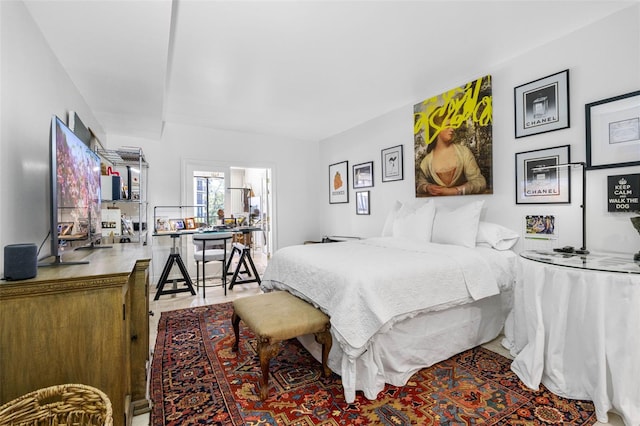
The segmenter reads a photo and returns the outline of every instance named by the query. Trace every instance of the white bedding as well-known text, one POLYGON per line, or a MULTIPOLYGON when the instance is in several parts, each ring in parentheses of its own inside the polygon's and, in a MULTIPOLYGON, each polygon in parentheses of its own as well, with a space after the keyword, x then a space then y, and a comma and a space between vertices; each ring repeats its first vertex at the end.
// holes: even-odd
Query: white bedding
MULTIPOLYGON (((509 251, 499 251, 484 247, 468 248, 450 245, 420 242, 388 237, 381 237, 349 242, 286 247, 278 251, 270 261, 264 274, 261 286, 266 291, 277 289, 287 290, 316 305, 330 316, 335 345, 339 346, 341 356, 339 372, 342 377, 347 401, 353 401, 358 384, 369 372, 362 370, 361 358, 370 358, 380 351, 370 350, 377 336, 385 335, 399 321, 489 298, 511 288, 514 278, 515 254, 509 251)), ((375 398, 374 389, 380 389, 380 377, 370 377, 366 382, 377 382, 365 395, 375 398)))

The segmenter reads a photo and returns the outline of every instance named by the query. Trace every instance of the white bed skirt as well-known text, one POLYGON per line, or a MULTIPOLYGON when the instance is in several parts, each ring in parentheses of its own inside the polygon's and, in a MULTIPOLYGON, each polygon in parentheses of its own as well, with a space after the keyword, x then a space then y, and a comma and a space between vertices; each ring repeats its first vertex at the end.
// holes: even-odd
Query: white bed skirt
MULTIPOLYGON (((512 292, 508 291, 501 294, 442 311, 427 312, 394 324, 392 328, 374 337, 370 348, 355 360, 349 360, 334 339, 328 362, 330 369, 342 376, 345 397, 348 403, 355 401, 355 391, 362 391, 366 398, 374 400, 387 383, 402 387, 416 371, 449 358, 454 355, 492 340, 500 334, 512 303, 512 292)), ((299 337, 300 342, 317 360, 321 360, 321 346, 314 339, 313 334, 299 337)))

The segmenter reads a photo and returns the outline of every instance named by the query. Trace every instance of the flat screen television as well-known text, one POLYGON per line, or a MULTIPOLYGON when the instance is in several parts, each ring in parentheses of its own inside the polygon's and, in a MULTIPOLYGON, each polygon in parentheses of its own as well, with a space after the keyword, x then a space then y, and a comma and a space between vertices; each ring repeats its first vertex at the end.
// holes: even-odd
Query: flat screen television
POLYGON ((54 115, 51 120, 50 137, 50 194, 51 204, 50 213, 51 235, 51 254, 54 258, 53 263, 41 264, 40 266, 88 262, 62 262, 62 253, 71 246, 71 241, 87 240, 100 235, 100 202, 101 198, 100 187, 100 157, 94 152, 67 127, 61 119, 54 115))

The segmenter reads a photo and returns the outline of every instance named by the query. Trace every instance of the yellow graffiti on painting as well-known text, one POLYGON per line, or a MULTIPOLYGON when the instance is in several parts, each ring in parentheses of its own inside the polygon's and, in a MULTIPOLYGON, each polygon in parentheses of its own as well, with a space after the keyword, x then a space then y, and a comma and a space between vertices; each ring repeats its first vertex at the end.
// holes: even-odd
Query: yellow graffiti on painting
POLYGON ((464 86, 456 88, 437 96, 428 99, 422 102, 422 111, 414 113, 414 135, 424 130, 425 138, 424 142, 428 145, 434 141, 438 133, 445 126, 434 122, 434 117, 443 117, 447 127, 458 128, 467 120, 471 120, 481 126, 486 126, 492 123, 492 97, 488 95, 479 100, 479 95, 483 78, 491 79, 487 76, 468 83, 464 86), (428 130, 429 126, 436 131, 429 135, 428 130))

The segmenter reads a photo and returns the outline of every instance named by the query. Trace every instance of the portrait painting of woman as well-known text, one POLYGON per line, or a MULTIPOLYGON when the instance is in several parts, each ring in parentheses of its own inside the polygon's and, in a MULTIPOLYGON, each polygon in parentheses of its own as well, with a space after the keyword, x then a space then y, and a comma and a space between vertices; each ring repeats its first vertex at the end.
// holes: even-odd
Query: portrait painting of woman
POLYGON ((487 76, 434 97, 414 106, 414 132, 416 197, 422 197, 451 195, 492 194, 492 132, 491 77, 487 76))

